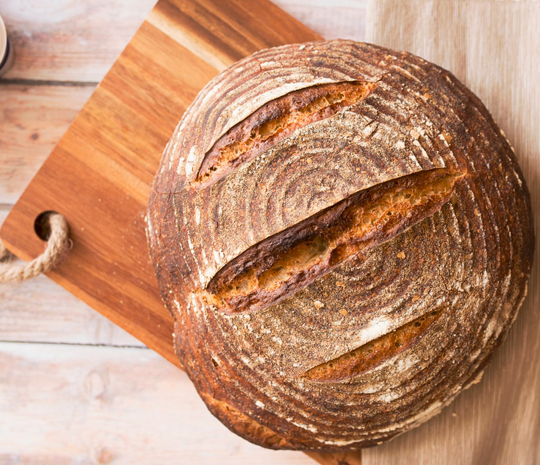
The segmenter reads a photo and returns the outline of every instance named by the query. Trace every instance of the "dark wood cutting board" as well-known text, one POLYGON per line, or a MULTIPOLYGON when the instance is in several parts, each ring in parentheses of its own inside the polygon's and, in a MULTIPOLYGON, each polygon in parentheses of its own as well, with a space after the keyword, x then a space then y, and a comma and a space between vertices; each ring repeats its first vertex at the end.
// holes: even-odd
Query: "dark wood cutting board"
MULTIPOLYGON (((201 88, 220 71, 236 61, 260 49, 284 44, 320 40, 321 37, 267 0, 160 0, 80 112, 10 213, 1 230, 2 240, 13 253, 27 261, 35 257, 45 249, 34 228, 36 219, 42 212, 55 211, 63 214, 69 223, 73 247, 49 277, 167 359, 180 367, 172 346, 173 320, 161 300, 147 251, 144 216, 151 185, 163 150, 182 114, 201 88)), ((360 454, 315 454, 308 454, 323 464, 360 464, 360 454)))

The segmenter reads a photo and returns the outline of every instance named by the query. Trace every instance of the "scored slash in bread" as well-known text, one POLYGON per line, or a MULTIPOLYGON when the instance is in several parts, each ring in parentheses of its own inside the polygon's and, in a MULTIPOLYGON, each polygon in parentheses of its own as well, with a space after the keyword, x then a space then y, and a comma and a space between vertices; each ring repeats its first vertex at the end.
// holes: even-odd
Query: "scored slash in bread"
POLYGON ((202 90, 182 118, 163 155, 149 203, 147 231, 151 255, 164 302, 175 317, 175 347, 182 364, 211 412, 233 431, 251 441, 269 448, 315 450, 355 449, 381 443, 431 418, 480 376, 495 348, 503 341, 526 294, 534 247, 530 199, 513 150, 479 99, 447 71, 410 54, 346 40, 334 40, 262 50, 223 71, 202 90))

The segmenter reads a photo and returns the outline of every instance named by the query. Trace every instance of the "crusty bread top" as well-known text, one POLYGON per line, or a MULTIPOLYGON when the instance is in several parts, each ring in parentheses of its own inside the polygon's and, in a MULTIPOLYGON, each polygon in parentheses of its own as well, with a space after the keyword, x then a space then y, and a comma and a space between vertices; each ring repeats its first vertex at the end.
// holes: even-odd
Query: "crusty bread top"
POLYGON ((529 196, 512 149, 481 102, 450 73, 413 55, 351 41, 337 40, 274 48, 258 52, 227 69, 204 88, 186 112, 165 151, 148 206, 148 233, 151 255, 164 300, 176 319, 175 342, 179 357, 209 409, 235 432, 266 447, 328 450, 371 446, 405 431, 436 414, 480 374, 496 346, 502 342, 525 295, 534 244, 529 196))

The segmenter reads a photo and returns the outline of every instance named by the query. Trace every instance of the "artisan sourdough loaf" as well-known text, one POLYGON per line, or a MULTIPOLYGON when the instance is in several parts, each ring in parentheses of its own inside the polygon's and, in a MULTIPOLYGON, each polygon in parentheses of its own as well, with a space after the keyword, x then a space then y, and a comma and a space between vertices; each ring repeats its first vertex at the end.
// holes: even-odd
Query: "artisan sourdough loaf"
POLYGON ((180 360, 209 410, 234 432, 267 448, 316 450, 353 449, 378 444, 424 422, 450 403, 460 391, 478 380, 494 349, 503 341, 524 298, 533 254, 533 231, 528 191, 511 147, 479 99, 448 72, 415 56, 363 43, 337 40, 274 48, 258 52, 222 72, 203 89, 185 113, 163 155, 149 203, 147 231, 152 259, 164 301, 175 318, 175 347, 180 360))

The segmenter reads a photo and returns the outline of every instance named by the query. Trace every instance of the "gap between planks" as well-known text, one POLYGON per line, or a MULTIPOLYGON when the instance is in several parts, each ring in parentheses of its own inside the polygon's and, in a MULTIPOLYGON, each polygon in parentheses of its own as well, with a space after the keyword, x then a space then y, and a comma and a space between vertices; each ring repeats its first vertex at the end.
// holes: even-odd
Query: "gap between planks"
MULTIPOLYGON (((26 82, 59 82, 63 81, 92 84, 100 81, 154 5, 157 0, 96 0, 89 2, 78 0, 52 0, 45 2, 34 0, 22 2, 12 0, 2 2, 2 13, 16 53, 16 59, 13 67, 6 75, 7 80, 20 79, 26 82)), ((363 40, 365 35, 366 0, 274 0, 275 4, 324 37, 329 39, 338 37, 363 40)))
POLYGON ((95 87, 100 83, 97 81, 71 81, 49 80, 27 79, 2 79, 0 84, 5 85, 11 85, 34 86, 55 86, 78 87, 95 87))
POLYGON ((20 340, 21 341, 4 340, 0 339, 0 344, 6 343, 13 344, 23 344, 46 345, 65 346, 88 347, 102 347, 124 349, 135 349, 150 350, 147 346, 141 345, 142 346, 132 345, 114 345, 102 343, 89 343, 67 342, 42 341, 38 341, 32 340, 28 341, 20 340))

